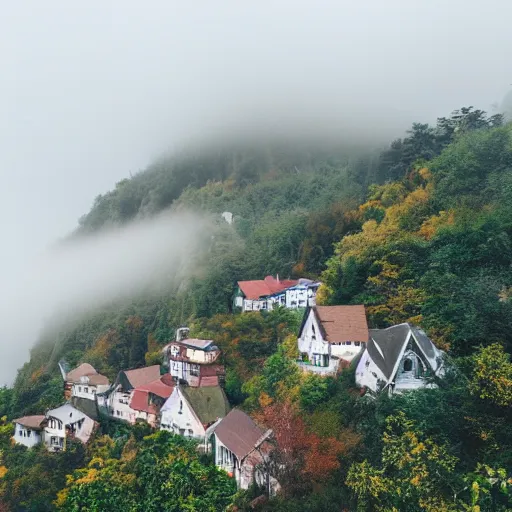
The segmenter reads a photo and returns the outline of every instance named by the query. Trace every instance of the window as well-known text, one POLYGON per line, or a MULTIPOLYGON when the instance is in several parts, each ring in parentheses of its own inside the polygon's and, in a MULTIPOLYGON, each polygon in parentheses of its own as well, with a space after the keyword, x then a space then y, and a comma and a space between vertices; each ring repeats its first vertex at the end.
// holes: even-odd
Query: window
POLYGON ((360 346, 361 344, 362 343, 357 341, 355 342, 354 343, 355 346, 360 346))
POLYGON ((81 386, 79 386, 78 389, 79 392, 83 391, 82 390, 81 386))
POLYGON ((404 372, 408 372, 412 371, 413 367, 413 362, 411 359, 407 358, 406 360, 405 358, 403 369, 404 367, 404 372))
POLYGON ((193 431, 192 429, 188 429, 188 437, 192 437, 193 435, 193 431))
POLYGON ((27 432, 27 437, 31 437, 31 432, 29 429, 27 432))
POLYGON ((84 393, 88 393, 89 391, 88 392, 88 387, 84 387, 84 393))
POLYGON ((199 376, 200 374, 200 369, 199 365, 191 365, 190 370, 190 374, 193 376, 199 376))
POLYGON ((179 434, 182 436, 186 435, 185 434, 185 429, 181 429, 180 427, 179 432, 179 434))
POLYGON ((22 437, 23 435, 23 430, 19 430, 19 436, 22 437))
POLYGON ((180 408, 178 414, 182 414, 183 404, 182 400, 180 400, 180 408))

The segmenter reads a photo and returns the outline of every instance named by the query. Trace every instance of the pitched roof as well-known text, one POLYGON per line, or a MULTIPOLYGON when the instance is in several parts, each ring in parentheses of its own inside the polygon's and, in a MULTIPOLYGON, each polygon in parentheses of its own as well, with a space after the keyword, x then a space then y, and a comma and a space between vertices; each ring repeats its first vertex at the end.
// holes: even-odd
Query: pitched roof
POLYGON ((352 341, 367 342, 369 338, 369 332, 364 305, 339 305, 337 306, 314 306, 312 309, 316 317, 325 340, 331 343, 346 341, 352 341))
POLYGON ((275 294, 283 291, 298 284, 299 280, 281 280, 277 279, 272 276, 266 276, 264 280, 237 281, 240 289, 244 294, 247 299, 253 300, 258 298, 275 294))
POLYGON ((66 376, 66 382, 80 382, 80 377, 88 375, 96 374, 97 372, 93 366, 88 363, 83 363, 76 368, 69 372, 66 376))
POLYGON ((248 415, 238 409, 232 409, 219 423, 214 430, 215 433, 221 442, 232 452, 233 452, 240 461, 246 457, 254 448, 255 445, 264 432, 248 415))
POLYGON ((82 419, 89 418, 86 414, 74 407, 70 404, 67 403, 59 407, 48 411, 46 417, 52 417, 56 418, 60 420, 66 425, 76 422, 82 419))
POLYGON ((144 385, 156 380, 160 378, 160 365, 155 365, 136 369, 126 370, 123 372, 129 382, 133 388, 137 388, 144 385))
POLYGON ((157 413, 157 409, 154 404, 149 404, 149 393, 146 391, 135 389, 132 394, 129 405, 131 409, 139 411, 143 411, 148 413, 155 414, 157 413))
POLYGON ((404 323, 384 329, 376 329, 370 330, 370 340, 367 345, 367 349, 370 356, 388 380, 393 377, 393 372, 397 365, 398 360, 404 349, 404 345, 407 343, 409 334, 423 353, 427 362, 435 373, 442 367, 441 356, 443 352, 436 348, 424 331, 407 323, 404 323))
POLYGON ((163 379, 164 375, 163 377, 142 386, 137 387, 135 391, 140 391, 149 392, 162 398, 167 398, 171 395, 174 388, 174 381, 169 382, 168 379, 163 379))
POLYGON ((198 387, 180 387, 181 392, 203 425, 209 425, 219 418, 223 418, 229 411, 230 407, 226 396, 222 388, 218 386, 198 387))
POLYGON ((396 364, 397 360, 401 353, 410 331, 410 326, 405 323, 382 329, 374 329, 370 330, 370 339, 367 344, 367 348, 369 355, 382 372, 387 379, 391 377, 396 364))
POLYGON ((90 375, 87 375, 88 379, 88 383, 91 385, 108 385, 109 381, 107 377, 98 373, 90 375))
POLYGON ((41 422, 45 419, 45 415, 34 415, 32 416, 26 416, 13 420, 14 423, 17 423, 25 427, 35 430, 42 430, 41 422))
POLYGON ((207 340, 192 338, 188 338, 178 342, 189 347, 196 349, 204 350, 213 344, 213 340, 207 340))

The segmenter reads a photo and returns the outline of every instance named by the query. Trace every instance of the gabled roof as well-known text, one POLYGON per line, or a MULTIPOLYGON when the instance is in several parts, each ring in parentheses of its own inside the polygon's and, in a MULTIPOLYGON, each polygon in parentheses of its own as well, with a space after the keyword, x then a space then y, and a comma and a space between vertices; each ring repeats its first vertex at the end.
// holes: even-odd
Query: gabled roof
POLYGON ((439 361, 442 351, 438 350, 422 329, 410 326, 407 322, 384 329, 374 329, 370 330, 370 339, 367 345, 368 354, 389 381, 393 376, 397 368, 397 364, 406 347, 405 347, 411 336, 424 356, 434 373, 438 371, 441 366, 439 361))
POLYGON ((213 340, 207 340, 192 338, 187 338, 177 343, 180 343, 187 346, 195 349, 204 350, 208 348, 213 344, 213 340))
POLYGON ((367 344, 367 348, 369 355, 382 372, 385 377, 389 380, 392 375, 394 369, 397 361, 407 340, 410 330, 410 326, 406 323, 383 329, 374 329, 370 330, 370 339, 367 344))
POLYGON ((156 380, 160 378, 160 365, 155 365, 136 369, 126 370, 122 372, 125 376, 128 381, 133 388, 137 388, 144 385, 156 380))
POLYGON ((88 418, 88 416, 70 404, 67 403, 59 407, 48 411, 46 415, 47 418, 50 417, 56 418, 63 422, 66 425, 70 424, 75 423, 83 419, 88 418))
POLYGON ((214 430, 218 438, 229 450, 235 454, 239 461, 243 460, 254 448, 256 444, 260 439, 264 432, 248 415, 238 409, 234 409, 229 412, 225 418, 221 420, 214 430))
MULTIPOLYGON (((107 377, 98 373, 93 374, 84 376, 88 378, 88 384, 93 385, 108 385, 109 381, 107 377)), ((80 378, 78 381, 74 381, 74 383, 81 383, 81 382, 80 378)))
POLYGON ((171 395, 174 388, 174 381, 171 379, 164 379, 165 376, 163 376, 156 380, 142 386, 140 386, 134 391, 139 391, 153 394, 162 398, 167 399, 171 395))
POLYGON ((314 306, 306 311, 300 333, 301 334, 311 310, 315 316, 325 341, 332 343, 347 341, 367 342, 369 338, 369 332, 364 305, 340 305, 336 306, 314 306))
POLYGON ((155 405, 149 403, 149 396, 148 392, 136 389, 132 394, 129 405, 131 409, 146 412, 152 414, 157 414, 157 409, 155 405))
POLYGON ((252 300, 267 296, 274 295, 298 284, 299 280, 280 280, 271 276, 266 276, 264 280, 238 281, 238 286, 248 300, 252 300))
POLYGON ((218 386, 198 387, 180 387, 181 392, 200 421, 204 425, 209 425, 218 419, 226 416, 230 409, 227 398, 222 388, 218 386))
POLYGON ((76 368, 69 372, 66 376, 66 382, 79 382, 81 377, 94 374, 98 374, 96 370, 93 366, 88 363, 83 363, 76 368))
POLYGON ((26 416, 13 420, 13 422, 21 425, 27 428, 34 430, 43 430, 41 424, 45 419, 45 415, 34 415, 32 416, 26 416))

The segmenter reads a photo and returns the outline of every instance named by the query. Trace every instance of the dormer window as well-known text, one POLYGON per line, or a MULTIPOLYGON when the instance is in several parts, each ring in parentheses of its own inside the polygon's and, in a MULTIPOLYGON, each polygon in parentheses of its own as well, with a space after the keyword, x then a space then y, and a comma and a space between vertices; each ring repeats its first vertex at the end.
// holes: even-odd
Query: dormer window
POLYGON ((411 372, 413 369, 413 363, 412 359, 408 358, 406 359, 405 359, 403 367, 405 373, 406 372, 411 372))

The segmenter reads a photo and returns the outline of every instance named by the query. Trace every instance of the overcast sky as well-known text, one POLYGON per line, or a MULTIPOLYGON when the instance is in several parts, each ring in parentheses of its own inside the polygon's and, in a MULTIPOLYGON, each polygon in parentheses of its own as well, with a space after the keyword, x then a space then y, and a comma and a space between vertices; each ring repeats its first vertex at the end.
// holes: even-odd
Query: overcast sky
MULTIPOLYGON (((445 0, 287 1, 249 2, 216 0, 191 2, 122 0, 54 1, 4 1, 0 4, 0 181, 3 193, 0 208, 1 239, 0 274, 4 295, 23 271, 21 261, 74 227, 79 216, 88 210, 95 196, 113 187, 115 182, 146 166, 159 153, 176 144, 217 131, 264 121, 273 124, 291 120, 296 125, 343 118, 358 133, 388 132, 391 139, 398 120, 431 120, 465 104, 487 109, 504 97, 512 82, 512 32, 510 28, 512 4, 505 0, 445 0)), ((1 339, 3 346, 11 345, 12 340, 1 339)))

